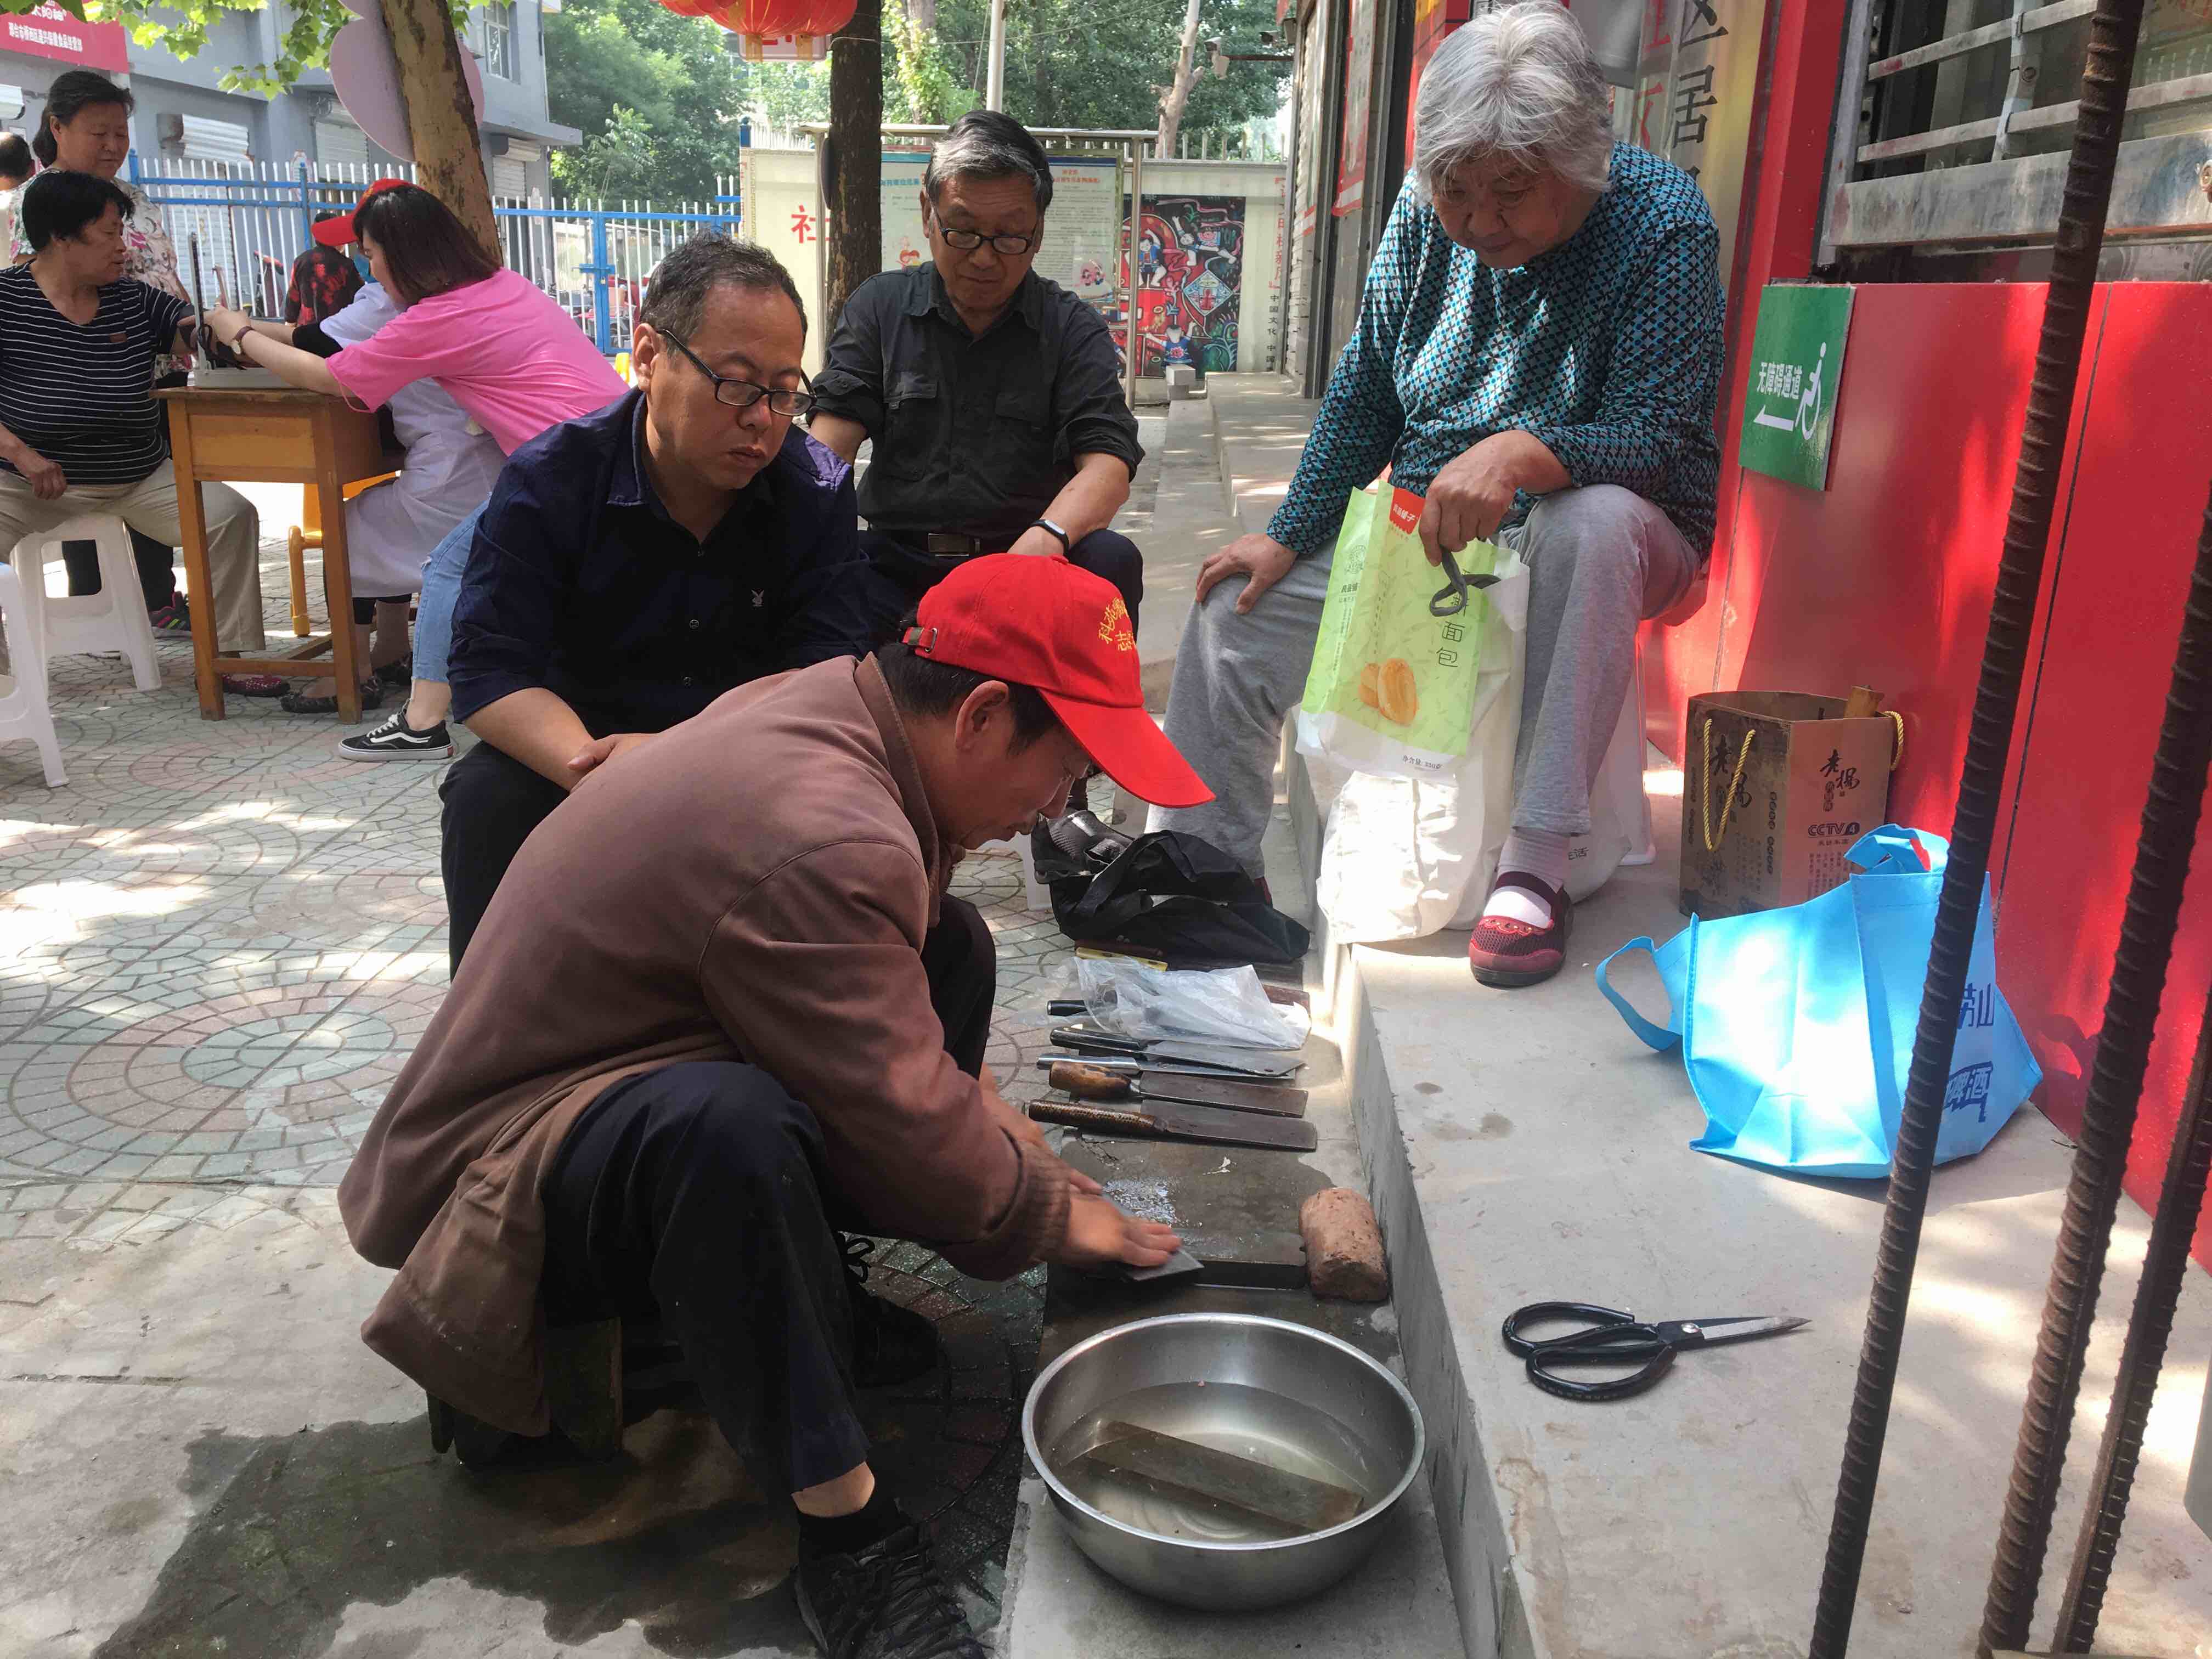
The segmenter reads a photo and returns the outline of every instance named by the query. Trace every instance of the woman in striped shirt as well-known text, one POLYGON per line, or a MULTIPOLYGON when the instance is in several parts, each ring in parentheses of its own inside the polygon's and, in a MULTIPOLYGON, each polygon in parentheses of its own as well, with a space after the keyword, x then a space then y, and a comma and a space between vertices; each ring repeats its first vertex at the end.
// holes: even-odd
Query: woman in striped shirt
MULTIPOLYGON (((177 489, 161 410, 151 395, 155 358, 190 350, 191 306, 183 299, 124 276, 131 256, 124 231, 133 202, 115 183, 90 173, 54 168, 39 175, 23 191, 19 220, 34 254, 29 264, 0 271, 0 549, 12 548, 23 536, 85 514, 112 514, 167 547, 182 540, 177 489)), ((244 496, 221 483, 203 485, 219 650, 228 654, 260 651, 265 642, 258 568, 258 515, 244 496)))

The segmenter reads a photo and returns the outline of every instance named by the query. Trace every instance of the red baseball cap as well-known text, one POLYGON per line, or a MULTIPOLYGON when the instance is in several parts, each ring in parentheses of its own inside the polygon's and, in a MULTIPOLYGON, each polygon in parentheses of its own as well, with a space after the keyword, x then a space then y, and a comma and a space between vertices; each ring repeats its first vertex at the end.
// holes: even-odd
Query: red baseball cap
POLYGON ((1061 557, 996 553, 968 560, 924 595, 904 641, 919 655, 1036 690, 1091 757, 1117 785, 1149 803, 1169 807, 1198 806, 1214 797, 1144 708, 1136 643, 1126 605, 1113 585, 1061 557))
POLYGON ((337 217, 314 223, 311 233, 315 241, 325 246, 340 248, 358 240, 355 222, 359 208, 371 198, 381 192, 406 184, 408 180, 394 178, 381 178, 373 182, 363 190, 353 210, 337 217))

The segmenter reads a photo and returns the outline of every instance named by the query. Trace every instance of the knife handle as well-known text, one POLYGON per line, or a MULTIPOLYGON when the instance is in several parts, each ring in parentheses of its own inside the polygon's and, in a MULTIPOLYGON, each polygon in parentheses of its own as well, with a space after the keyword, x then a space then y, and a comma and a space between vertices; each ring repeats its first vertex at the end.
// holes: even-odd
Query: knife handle
POLYGON ((1053 1064, 1048 1073, 1048 1085, 1079 1098, 1100 1100, 1120 1100, 1131 1098, 1135 1095, 1130 1079, 1115 1072, 1079 1061, 1062 1061, 1053 1064))
POLYGON ((1116 1112, 1080 1104, 1047 1100, 1031 1103, 1030 1116, 1070 1127, 1143 1134, 1158 1132, 1158 1120, 1138 1112, 1116 1112))

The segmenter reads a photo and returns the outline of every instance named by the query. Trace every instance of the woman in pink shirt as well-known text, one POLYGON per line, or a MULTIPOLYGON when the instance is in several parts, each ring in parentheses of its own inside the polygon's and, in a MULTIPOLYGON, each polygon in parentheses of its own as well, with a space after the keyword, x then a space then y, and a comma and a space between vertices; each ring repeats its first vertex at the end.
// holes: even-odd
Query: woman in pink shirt
MULTIPOLYGON (((377 408, 410 384, 432 379, 507 455, 554 424, 594 411, 626 394, 628 387, 568 313, 524 277, 501 267, 446 206, 428 191, 398 179, 382 179, 369 187, 352 213, 314 226, 315 239, 331 246, 362 243, 374 276, 402 309, 369 338, 324 358, 255 331, 240 312, 216 310, 207 316, 211 332, 241 356, 298 387, 344 398, 357 407, 377 408)), ((449 702, 442 655, 465 548, 448 571, 424 547, 424 582, 418 608, 416 678, 400 724, 415 733, 441 727, 449 702)))

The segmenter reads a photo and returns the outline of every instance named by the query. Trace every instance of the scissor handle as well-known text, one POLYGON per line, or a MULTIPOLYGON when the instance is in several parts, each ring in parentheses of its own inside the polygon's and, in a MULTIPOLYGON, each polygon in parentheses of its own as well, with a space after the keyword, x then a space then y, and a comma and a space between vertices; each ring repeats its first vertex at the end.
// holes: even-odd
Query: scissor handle
POLYGON ((1599 1344, 1580 1348, 1548 1349, 1531 1353, 1525 1363, 1528 1376, 1540 1389, 1560 1398, 1585 1402, 1601 1402, 1629 1397, 1651 1387, 1672 1365, 1677 1350, 1644 1326, 1618 1328, 1624 1340, 1609 1349, 1599 1344), (1559 1375, 1554 1368, 1563 1365, 1618 1363, 1642 1351, 1650 1352, 1645 1364, 1630 1374, 1583 1382, 1559 1375), (1648 1340, 1648 1350, 1638 1345, 1648 1340))
POLYGON ((1595 1334, 1607 1328, 1635 1325, 1633 1315, 1595 1305, 1570 1302, 1543 1302, 1524 1306, 1506 1317, 1501 1331, 1505 1346, 1516 1355, 1526 1357, 1559 1344, 1571 1342, 1595 1334), (1528 1326, 1557 1320, 1581 1321, 1583 1328, 1559 1337, 1533 1340, 1521 1334, 1528 1326))
POLYGON ((1462 614, 1468 605, 1470 591, 1496 585, 1499 579, 1494 574, 1483 574, 1470 577, 1462 572, 1452 552, 1440 548, 1441 567, 1447 576, 1447 585, 1434 595, 1429 604, 1431 615, 1441 618, 1462 614))

